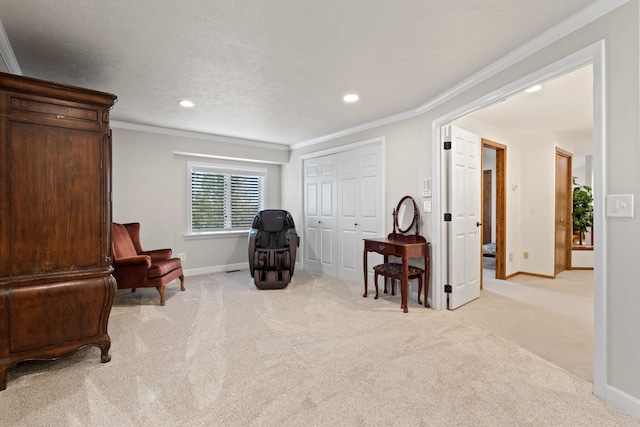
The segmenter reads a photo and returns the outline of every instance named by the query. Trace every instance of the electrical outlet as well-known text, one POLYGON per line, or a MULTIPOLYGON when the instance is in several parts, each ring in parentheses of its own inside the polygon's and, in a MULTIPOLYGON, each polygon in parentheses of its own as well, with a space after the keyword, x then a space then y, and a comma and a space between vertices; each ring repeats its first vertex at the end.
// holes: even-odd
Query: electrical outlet
POLYGON ((177 256, 181 261, 186 261, 186 253, 178 253, 177 256))
POLYGON ((513 253, 509 253, 509 262, 513 262, 513 253))
POLYGON ((529 260, 529 252, 523 252, 523 259, 527 260, 528 258, 529 260))

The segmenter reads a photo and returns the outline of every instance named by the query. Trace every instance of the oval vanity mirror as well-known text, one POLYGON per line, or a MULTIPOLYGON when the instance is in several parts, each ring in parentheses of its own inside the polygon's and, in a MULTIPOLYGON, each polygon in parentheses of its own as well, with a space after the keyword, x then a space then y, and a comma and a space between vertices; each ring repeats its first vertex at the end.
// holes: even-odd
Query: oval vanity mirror
POLYGON ((396 211, 396 225, 398 232, 405 233, 409 231, 417 221, 418 210, 415 201, 412 197, 407 195, 402 198, 398 204, 396 211))

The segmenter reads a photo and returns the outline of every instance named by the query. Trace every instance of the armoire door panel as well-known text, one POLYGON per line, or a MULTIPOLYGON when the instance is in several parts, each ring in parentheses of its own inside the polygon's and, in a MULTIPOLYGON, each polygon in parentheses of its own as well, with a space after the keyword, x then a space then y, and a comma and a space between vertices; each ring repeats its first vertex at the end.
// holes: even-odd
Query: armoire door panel
POLYGON ((101 182, 102 171, 99 166, 102 153, 99 134, 80 130, 11 122, 9 141, 11 152, 10 174, 11 184, 11 218, 21 218, 11 229, 12 254, 12 275, 35 274, 100 266, 103 260, 101 234, 94 231, 102 229, 103 209, 101 202, 104 191, 101 182))

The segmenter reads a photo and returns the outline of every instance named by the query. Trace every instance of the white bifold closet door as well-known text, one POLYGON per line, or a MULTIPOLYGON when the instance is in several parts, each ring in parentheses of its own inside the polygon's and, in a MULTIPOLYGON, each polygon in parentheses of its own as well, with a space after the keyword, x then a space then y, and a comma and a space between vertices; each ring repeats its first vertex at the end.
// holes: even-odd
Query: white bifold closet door
POLYGON ((382 178, 383 172, 381 144, 370 144, 350 150, 315 158, 304 160, 305 218, 305 269, 357 283, 363 283, 363 238, 384 237, 384 199, 382 178))

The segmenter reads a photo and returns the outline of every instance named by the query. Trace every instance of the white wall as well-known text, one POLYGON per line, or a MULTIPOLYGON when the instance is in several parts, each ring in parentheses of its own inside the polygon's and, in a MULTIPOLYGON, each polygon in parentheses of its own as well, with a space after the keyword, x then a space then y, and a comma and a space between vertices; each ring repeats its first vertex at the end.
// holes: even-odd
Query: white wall
POLYGON ((281 163, 288 160, 289 151, 238 144, 231 144, 217 141, 113 128, 113 222, 141 222, 141 245, 146 249, 172 248, 174 255, 185 252, 187 260, 182 263, 187 274, 212 271, 222 271, 227 266, 234 266, 248 263, 247 244, 248 235, 198 238, 185 238, 188 215, 187 209, 188 185, 187 162, 192 161, 248 167, 263 167, 267 169, 267 208, 280 208, 280 165, 259 163, 255 161, 281 163), (223 156, 229 158, 245 158, 253 161, 224 160, 190 155, 176 154, 177 151, 208 156, 223 156))
POLYGON ((535 137, 523 138, 521 150, 524 161, 522 165, 522 180, 520 189, 521 195, 521 257, 521 271, 548 276, 554 276, 555 190, 555 153, 556 143, 552 135, 540 135, 535 137), (529 253, 529 259, 524 259, 524 252, 529 253))
MULTIPOLYGON (((283 187, 282 197, 284 206, 296 206, 296 221, 301 219, 300 154, 383 135, 387 140, 386 203, 389 212, 403 194, 411 194, 419 201, 419 183, 421 178, 432 176, 432 122, 550 64, 603 39, 606 44, 606 72, 605 81, 607 117, 605 129, 606 146, 605 169, 606 194, 640 193, 640 115, 639 52, 640 48, 638 0, 631 0, 605 16, 586 25, 478 84, 463 91, 447 101, 413 118, 295 150, 291 154, 291 162, 282 169, 283 187)), ((605 388, 599 392, 606 398, 640 415, 640 341, 637 336, 640 325, 640 288, 637 284, 640 276, 640 218, 606 218, 607 239, 604 243, 606 254, 604 277, 606 312, 605 388)), ((539 188, 539 183, 529 179, 516 190, 524 195, 524 187, 539 188)), ((522 214, 535 215, 536 203, 526 202, 526 211, 522 214)), ((509 189, 519 178, 508 177, 509 189)), ((521 238, 530 245, 532 237, 528 235, 521 238)), ((443 283, 432 283, 431 289, 442 287, 443 283)), ((438 177, 434 177, 434 189, 438 189, 438 177)), ((543 156, 533 151, 527 154, 543 156)), ((605 194, 596 195, 601 201, 605 194)), ((425 234, 430 238, 428 226, 425 234)), ((605 305, 604 300, 596 303, 605 305)), ((427 213, 427 223, 431 220, 427 213)))

